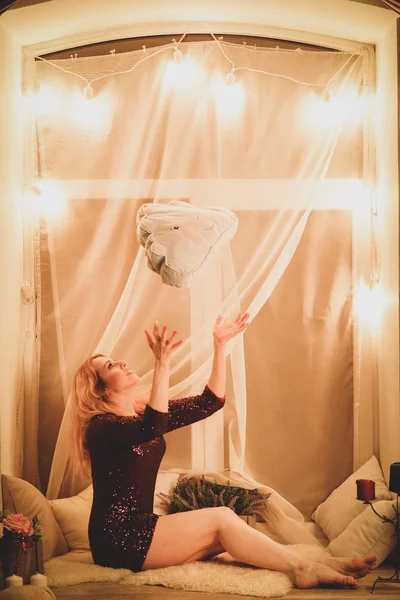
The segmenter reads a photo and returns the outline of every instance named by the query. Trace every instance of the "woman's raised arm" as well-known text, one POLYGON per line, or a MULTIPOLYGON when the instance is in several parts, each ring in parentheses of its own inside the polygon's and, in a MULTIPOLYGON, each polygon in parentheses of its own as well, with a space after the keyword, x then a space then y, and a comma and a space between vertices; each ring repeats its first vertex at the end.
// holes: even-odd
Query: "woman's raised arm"
POLYGON ((230 323, 225 322, 220 314, 216 321, 213 332, 214 340, 214 351, 212 369, 207 385, 212 392, 217 396, 221 398, 225 396, 226 380, 226 370, 225 345, 229 340, 245 331, 249 324, 250 313, 243 314, 239 313, 235 320, 230 323))
MULTIPOLYGON (((181 345, 184 341, 174 342, 177 331, 173 331, 172 335, 168 338, 166 326, 160 333, 158 321, 154 324, 153 337, 147 329, 145 332, 149 345, 155 357, 155 363, 153 379, 149 402, 149 406, 155 410, 166 413, 168 412, 168 396, 170 361, 173 351, 181 345)), ((233 322, 225 322, 222 316, 218 316, 213 330, 214 344, 214 351, 212 369, 207 385, 213 394, 219 398, 224 398, 226 385, 226 370, 225 345, 229 340, 245 331, 249 324, 249 313, 239 314, 233 322)))
POLYGON ((181 345, 184 341, 174 342, 173 341, 177 333, 175 329, 169 338, 167 332, 167 328, 165 325, 160 334, 158 321, 156 322, 153 330, 154 340, 149 331, 145 330, 148 343, 155 357, 155 363, 152 387, 148 404, 152 408, 157 411, 167 413, 168 411, 168 395, 169 381, 170 359, 172 352, 181 345))

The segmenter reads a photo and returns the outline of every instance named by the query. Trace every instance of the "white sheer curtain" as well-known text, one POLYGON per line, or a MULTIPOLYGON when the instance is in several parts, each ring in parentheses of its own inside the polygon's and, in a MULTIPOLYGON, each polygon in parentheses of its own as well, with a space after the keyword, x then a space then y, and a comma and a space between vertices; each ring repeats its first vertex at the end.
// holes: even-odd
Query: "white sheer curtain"
POLYGON ((142 377, 137 394, 146 394, 152 379, 152 358, 142 331, 156 320, 178 329, 185 342, 173 359, 170 397, 199 392, 207 380, 211 365, 213 320, 220 311, 230 318, 238 311, 250 311, 253 321, 244 339, 235 340, 229 349, 229 382, 226 409, 205 422, 170 434, 163 467, 223 469, 273 485, 285 496, 296 472, 296 493, 289 498, 307 512, 332 483, 325 475, 327 452, 319 453, 318 444, 325 435, 326 448, 336 432, 325 423, 346 424, 342 449, 327 461, 338 477, 347 472, 353 460, 352 321, 352 218, 354 207, 365 201, 360 180, 363 176, 362 135, 359 90, 366 73, 363 52, 270 50, 213 41, 180 44, 184 62, 173 62, 173 45, 116 55, 36 63, 41 90, 37 100, 39 167, 43 195, 55 209, 62 193, 67 199, 64 215, 56 220, 48 214, 41 221, 42 330, 41 341, 39 466, 44 487, 51 470, 47 495, 51 498, 76 493, 87 482, 73 481, 68 469, 68 394, 75 369, 91 354, 98 351, 125 358, 142 377), (142 202, 182 199, 199 206, 226 205, 239 216, 239 231, 233 240, 195 280, 190 291, 166 287, 147 267, 143 251, 136 242, 135 217, 142 202), (281 450, 288 435, 299 443, 301 436, 286 420, 298 404, 298 426, 305 414, 315 417, 305 450, 291 468, 291 457, 274 457, 265 439, 281 450), (80 76, 92 81, 93 99, 84 99, 82 91, 86 84, 80 76), (235 82, 228 85, 224 76, 235 66, 235 82), (309 502, 309 485, 318 489, 309 502), (312 388, 312 400, 306 411, 307 395, 312 388))

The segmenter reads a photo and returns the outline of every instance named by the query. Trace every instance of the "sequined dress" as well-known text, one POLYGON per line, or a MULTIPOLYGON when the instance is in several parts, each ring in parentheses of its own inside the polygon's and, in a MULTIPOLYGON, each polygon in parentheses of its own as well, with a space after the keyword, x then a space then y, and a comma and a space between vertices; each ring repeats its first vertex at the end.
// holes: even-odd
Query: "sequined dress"
POLYGON ((93 487, 93 503, 89 523, 89 535, 90 547, 94 562, 99 565, 117 568, 126 568, 136 572, 140 571, 148 552, 159 516, 153 512, 153 505, 155 485, 158 469, 166 449, 166 444, 163 434, 204 419, 223 407, 225 400, 217 397, 207 386, 201 395, 182 399, 169 401, 168 413, 164 413, 147 406, 143 415, 131 417, 118 416, 112 413, 97 415, 90 421, 87 431, 87 442, 91 460, 93 487))

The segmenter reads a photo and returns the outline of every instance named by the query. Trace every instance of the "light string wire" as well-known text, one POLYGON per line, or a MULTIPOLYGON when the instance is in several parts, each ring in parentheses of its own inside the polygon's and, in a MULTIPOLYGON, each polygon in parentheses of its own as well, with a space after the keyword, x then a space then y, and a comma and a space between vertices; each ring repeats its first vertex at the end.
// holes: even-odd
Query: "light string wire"
MULTIPOLYGON (((186 31, 181 37, 178 42, 175 41, 171 44, 153 52, 139 60, 133 67, 122 71, 118 71, 99 76, 89 80, 84 76, 73 71, 69 70, 42 57, 36 56, 35 58, 67 74, 73 75, 78 78, 86 82, 88 88, 94 82, 121 74, 125 74, 133 72, 139 65, 148 60, 173 48, 177 51, 184 38, 189 34, 186 31)), ((212 32, 208 32, 215 42, 220 51, 224 57, 231 65, 231 73, 238 71, 242 71, 255 72, 269 76, 276 77, 288 80, 298 84, 313 87, 328 88, 334 80, 355 56, 359 56, 359 53, 352 53, 343 65, 332 76, 326 84, 320 84, 299 80, 282 74, 265 71, 260 69, 256 69, 249 67, 236 67, 234 63, 225 52, 220 42, 212 32)), ((275 48, 274 52, 278 52, 275 48)))
MULTIPOLYGON (((315 87, 328 87, 332 82, 348 64, 356 54, 356 53, 351 54, 348 59, 329 80, 326 84, 318 84, 310 82, 306 82, 281 74, 276 74, 267 72, 260 69, 256 69, 249 67, 235 67, 234 62, 229 58, 224 50, 221 45, 220 42, 212 32, 208 32, 212 37, 226 60, 232 65, 231 73, 244 70, 246 71, 264 74, 278 77, 300 84, 315 87)), ((275 48, 275 52, 277 51, 275 48)))
POLYGON ((79 78, 86 82, 89 87, 93 82, 101 80, 110 77, 122 74, 126 74, 132 72, 141 64, 152 57, 168 50, 172 47, 176 47, 176 44, 173 44, 153 52, 148 56, 141 59, 132 67, 128 69, 122 71, 118 71, 100 76, 89 80, 84 76, 74 72, 66 69, 56 64, 41 57, 36 57, 37 59, 42 61, 66 73, 67 74, 74 75, 79 78))

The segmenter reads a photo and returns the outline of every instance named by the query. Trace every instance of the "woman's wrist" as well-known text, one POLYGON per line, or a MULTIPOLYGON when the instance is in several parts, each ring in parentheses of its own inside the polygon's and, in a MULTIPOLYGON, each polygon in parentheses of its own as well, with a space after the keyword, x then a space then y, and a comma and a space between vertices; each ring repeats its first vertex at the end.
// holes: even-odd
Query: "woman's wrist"
POLYGON ((169 371, 170 365, 170 361, 168 357, 168 359, 162 358, 163 359, 156 358, 155 363, 155 370, 158 371, 169 371))
POLYGON ((219 350, 223 351, 225 347, 226 343, 225 341, 217 340, 215 337, 214 340, 214 350, 219 350))

